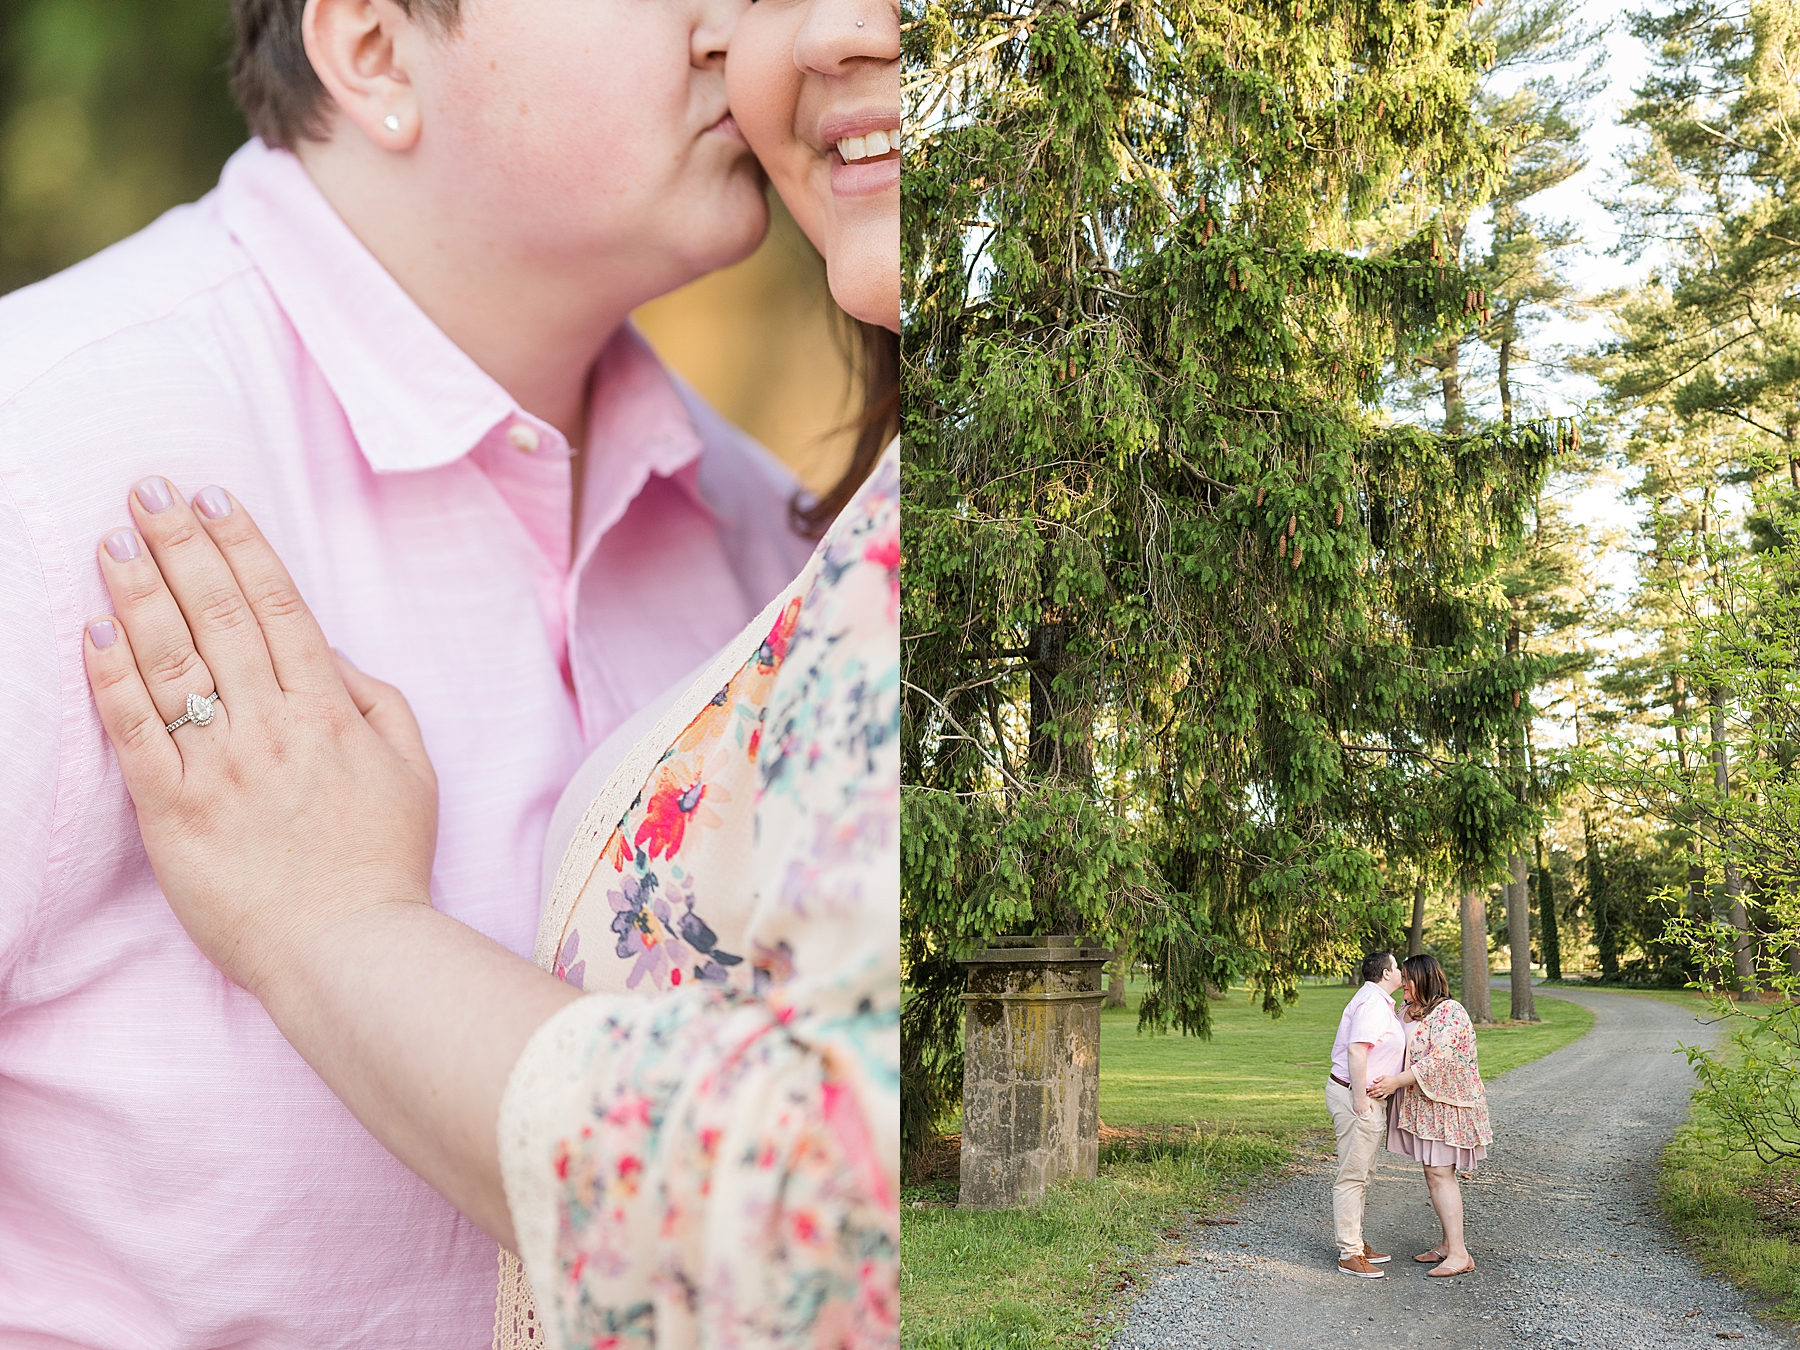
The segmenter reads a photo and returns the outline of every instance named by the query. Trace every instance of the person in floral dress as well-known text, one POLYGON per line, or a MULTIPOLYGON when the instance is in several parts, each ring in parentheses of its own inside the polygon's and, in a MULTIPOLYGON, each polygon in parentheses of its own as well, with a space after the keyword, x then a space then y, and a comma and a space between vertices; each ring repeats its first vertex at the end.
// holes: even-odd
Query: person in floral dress
POLYGON ((1407 1065, 1400 1073, 1373 1080, 1367 1089, 1371 1097, 1396 1097, 1389 1114, 1388 1150, 1421 1162, 1432 1204, 1444 1231, 1441 1243, 1413 1259, 1434 1265, 1429 1275, 1444 1278, 1473 1272, 1475 1265, 1465 1243, 1458 1171, 1473 1172, 1484 1158, 1493 1137, 1472 1022, 1464 1006, 1450 997, 1447 977, 1435 957, 1422 953, 1408 958, 1402 968, 1407 1038, 1407 1065))

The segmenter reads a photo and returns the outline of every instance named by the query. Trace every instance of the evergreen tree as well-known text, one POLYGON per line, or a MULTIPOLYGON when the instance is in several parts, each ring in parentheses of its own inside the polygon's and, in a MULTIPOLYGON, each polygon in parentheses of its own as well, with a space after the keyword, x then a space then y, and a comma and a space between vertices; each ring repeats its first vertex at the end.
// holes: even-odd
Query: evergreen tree
POLYGON ((1494 52, 1470 34, 1466 12, 1416 0, 1215 4, 1186 0, 1008 9, 956 0, 907 10, 908 165, 904 201, 907 415, 903 748, 903 936, 908 1138, 956 1092, 961 978, 954 959, 992 935, 1086 932, 1129 947, 1151 971, 1143 1022, 1204 1033, 1207 985, 1251 977, 1274 1013, 1305 971, 1337 968, 1402 927, 1403 902, 1382 891, 1378 862, 1444 849, 1471 880, 1495 874, 1531 817, 1505 764, 1528 710, 1531 664, 1503 650, 1509 614, 1493 582, 1567 428, 1523 424, 1453 437, 1386 423, 1378 406, 1388 365, 1433 342, 1480 307, 1432 212, 1453 184, 1491 191, 1517 138, 1472 116, 1475 82, 1494 52), (1417 233, 1374 254, 1358 249, 1358 226, 1412 202, 1425 214, 1417 233))

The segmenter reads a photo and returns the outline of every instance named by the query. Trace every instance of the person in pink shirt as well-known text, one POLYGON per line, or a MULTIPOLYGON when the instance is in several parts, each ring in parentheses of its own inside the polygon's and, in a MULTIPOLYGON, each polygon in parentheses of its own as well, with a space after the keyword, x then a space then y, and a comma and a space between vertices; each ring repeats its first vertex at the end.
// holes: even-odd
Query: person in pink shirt
POLYGON ((794 576, 813 548, 787 526, 795 482, 665 371, 626 320, 633 307, 751 251, 767 227, 762 174, 727 111, 724 51, 747 0, 582 0, 233 0, 239 39, 233 82, 255 133, 208 196, 60 276, 0 300, 0 844, 0 1345, 11 1347, 472 1347, 491 1339, 496 1246, 361 1128, 246 994, 196 951, 161 897, 81 668, 83 625, 107 600, 91 541, 126 559, 140 544, 121 516, 120 483, 153 515, 201 485, 227 480, 275 545, 332 641, 364 670, 406 687, 442 787, 432 903, 518 954, 532 951, 545 827, 561 789, 589 747, 709 657, 794 576))
POLYGON ((1337 1140, 1338 1166, 1333 1191, 1333 1213, 1341 1273, 1372 1280, 1386 1275, 1379 1267, 1391 1258, 1364 1242, 1362 1226, 1366 1189, 1387 1134, 1387 1101, 1369 1095, 1369 1085, 1379 1078, 1400 1072, 1404 1062, 1405 1032, 1391 1000, 1401 981, 1400 966, 1390 951, 1377 951, 1365 957, 1360 968, 1363 982, 1342 1013, 1332 1051, 1326 1102, 1337 1140))

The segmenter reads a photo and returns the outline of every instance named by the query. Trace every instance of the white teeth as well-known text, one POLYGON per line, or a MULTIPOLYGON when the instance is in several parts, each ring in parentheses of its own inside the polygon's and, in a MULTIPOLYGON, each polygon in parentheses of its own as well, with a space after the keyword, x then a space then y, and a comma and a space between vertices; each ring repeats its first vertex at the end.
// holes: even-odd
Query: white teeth
POLYGON ((837 141, 837 148, 843 160, 847 163, 869 158, 877 158, 901 147, 900 131, 896 128, 888 131, 875 131, 859 137, 847 137, 837 141))

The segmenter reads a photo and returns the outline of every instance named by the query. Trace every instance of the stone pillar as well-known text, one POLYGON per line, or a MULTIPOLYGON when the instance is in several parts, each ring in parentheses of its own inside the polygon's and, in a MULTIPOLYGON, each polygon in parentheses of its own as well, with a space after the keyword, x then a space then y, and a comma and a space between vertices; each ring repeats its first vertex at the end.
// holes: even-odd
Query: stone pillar
POLYGON ((966 961, 965 1065, 959 1204, 972 1208, 1002 1208, 1037 1202, 1048 1186, 1065 1179, 1096 1177, 1098 1152, 1098 1052, 1103 968, 1113 953, 1073 937, 1002 938, 966 961))

